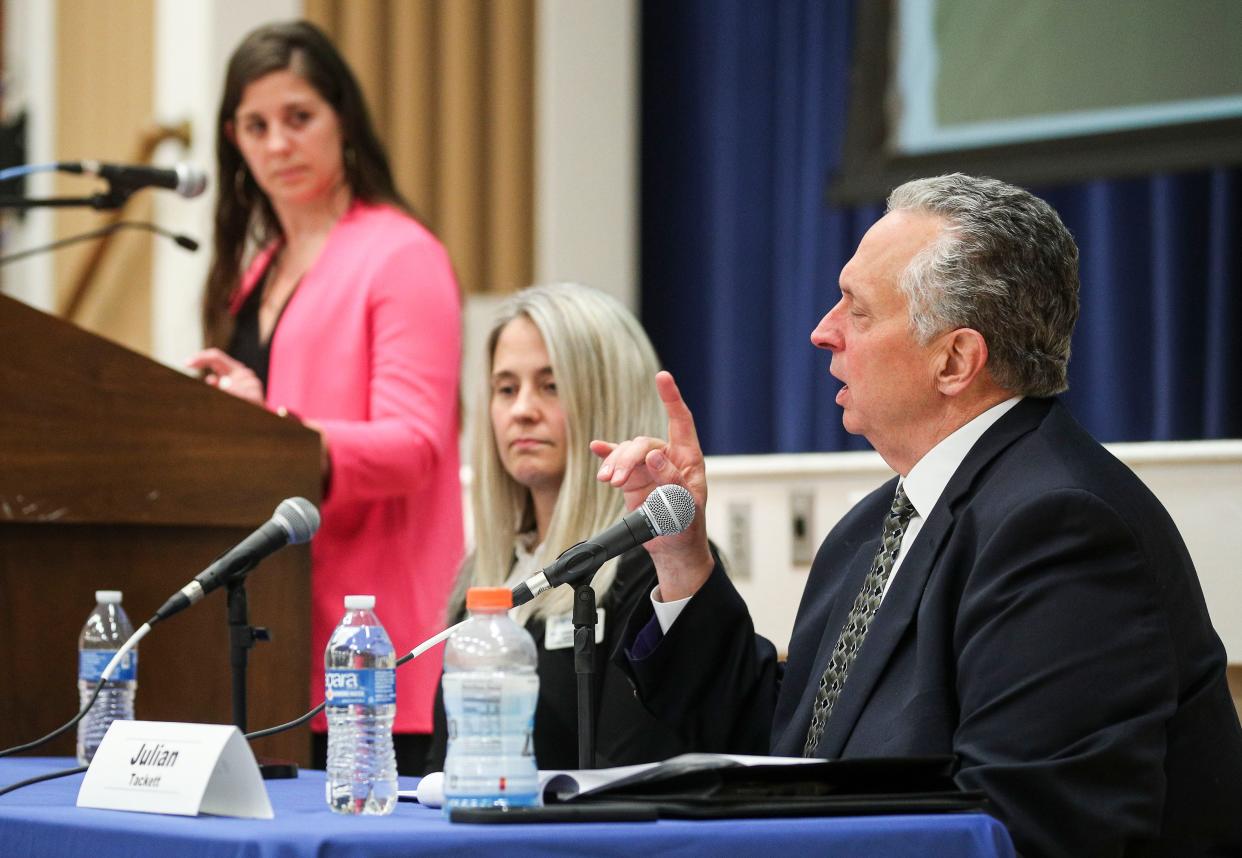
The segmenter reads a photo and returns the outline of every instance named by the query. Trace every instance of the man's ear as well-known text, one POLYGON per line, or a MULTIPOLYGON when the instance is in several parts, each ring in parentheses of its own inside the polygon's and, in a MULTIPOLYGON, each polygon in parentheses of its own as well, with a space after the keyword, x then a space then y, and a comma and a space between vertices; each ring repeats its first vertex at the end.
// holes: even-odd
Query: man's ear
POLYGON ((939 364, 935 379, 938 391, 947 396, 956 396, 969 388, 985 369, 988 357, 987 343, 981 333, 971 328, 958 328, 944 335, 940 342, 939 364))

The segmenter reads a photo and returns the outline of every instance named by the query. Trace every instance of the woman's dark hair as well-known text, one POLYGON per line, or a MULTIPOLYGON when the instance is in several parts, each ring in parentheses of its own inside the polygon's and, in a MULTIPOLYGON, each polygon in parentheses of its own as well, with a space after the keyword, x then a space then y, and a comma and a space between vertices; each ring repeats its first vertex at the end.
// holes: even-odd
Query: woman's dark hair
POLYGON ((396 190, 387 156, 372 126, 362 92, 351 70, 325 34, 308 21, 294 21, 265 25, 249 33, 236 49, 229 60, 217 121, 217 197, 215 215, 214 251, 204 295, 204 336, 208 345, 226 346, 231 324, 229 301, 237 285, 248 237, 261 245, 281 236, 281 227, 269 199, 258 186, 226 131, 249 84, 271 73, 289 69, 307 81, 334 110, 342 131, 345 177, 354 198, 371 203, 390 203, 414 215, 409 205, 396 190))

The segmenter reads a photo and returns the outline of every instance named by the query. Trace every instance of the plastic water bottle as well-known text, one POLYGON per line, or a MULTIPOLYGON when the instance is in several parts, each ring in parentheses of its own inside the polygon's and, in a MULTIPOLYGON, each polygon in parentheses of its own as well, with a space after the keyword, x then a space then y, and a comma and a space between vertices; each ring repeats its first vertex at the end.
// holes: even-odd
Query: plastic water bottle
POLYGON ((345 615, 331 637, 325 653, 325 697, 328 727, 326 798, 330 809, 337 813, 379 815, 391 813, 397 801, 398 783, 392 729, 396 709, 395 660, 394 647, 374 611, 375 597, 370 595, 351 595, 344 598, 345 615))
POLYGON ((444 778, 445 813, 453 807, 513 807, 537 805, 541 800, 533 742, 533 724, 539 685, 536 648, 530 635, 507 615, 513 598, 507 588, 471 588, 467 595, 468 620, 448 638, 444 659, 443 694, 449 732, 444 778))
MULTIPOLYGON (((80 708, 88 702, 104 669, 124 643, 134 632, 132 625, 122 606, 122 591, 102 590, 95 593, 97 605, 88 617, 79 637, 79 658, 78 681, 80 708)), ((132 720, 134 716, 134 703, 137 685, 137 648, 131 650, 117 667, 87 714, 78 722, 76 752, 79 765, 89 764, 110 724, 115 720, 132 720)))

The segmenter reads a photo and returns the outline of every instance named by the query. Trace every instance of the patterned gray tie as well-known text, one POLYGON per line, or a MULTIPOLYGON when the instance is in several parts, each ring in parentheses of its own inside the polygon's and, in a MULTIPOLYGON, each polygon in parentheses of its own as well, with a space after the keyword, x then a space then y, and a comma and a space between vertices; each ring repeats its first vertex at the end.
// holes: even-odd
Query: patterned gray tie
POLYGON ((899 552, 903 535, 915 510, 900 485, 884 522, 881 545, 860 591, 854 602, 819 684, 803 753, 804 758, 814 756, 826 724, 871 623, 880 605, 886 582, 889 578, 899 552))

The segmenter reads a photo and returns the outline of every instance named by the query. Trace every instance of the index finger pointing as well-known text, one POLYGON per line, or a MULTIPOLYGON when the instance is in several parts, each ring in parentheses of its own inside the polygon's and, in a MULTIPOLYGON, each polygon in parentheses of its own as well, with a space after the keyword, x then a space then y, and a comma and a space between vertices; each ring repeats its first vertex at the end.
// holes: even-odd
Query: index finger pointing
POLYGON ((589 445, 589 450, 600 459, 606 458, 618 445, 614 443, 601 440, 592 440, 589 445))
POLYGON ((657 389, 668 416, 668 440, 671 447, 690 447, 698 451, 699 444, 693 416, 681 395, 673 376, 667 371, 660 371, 656 376, 657 389))

